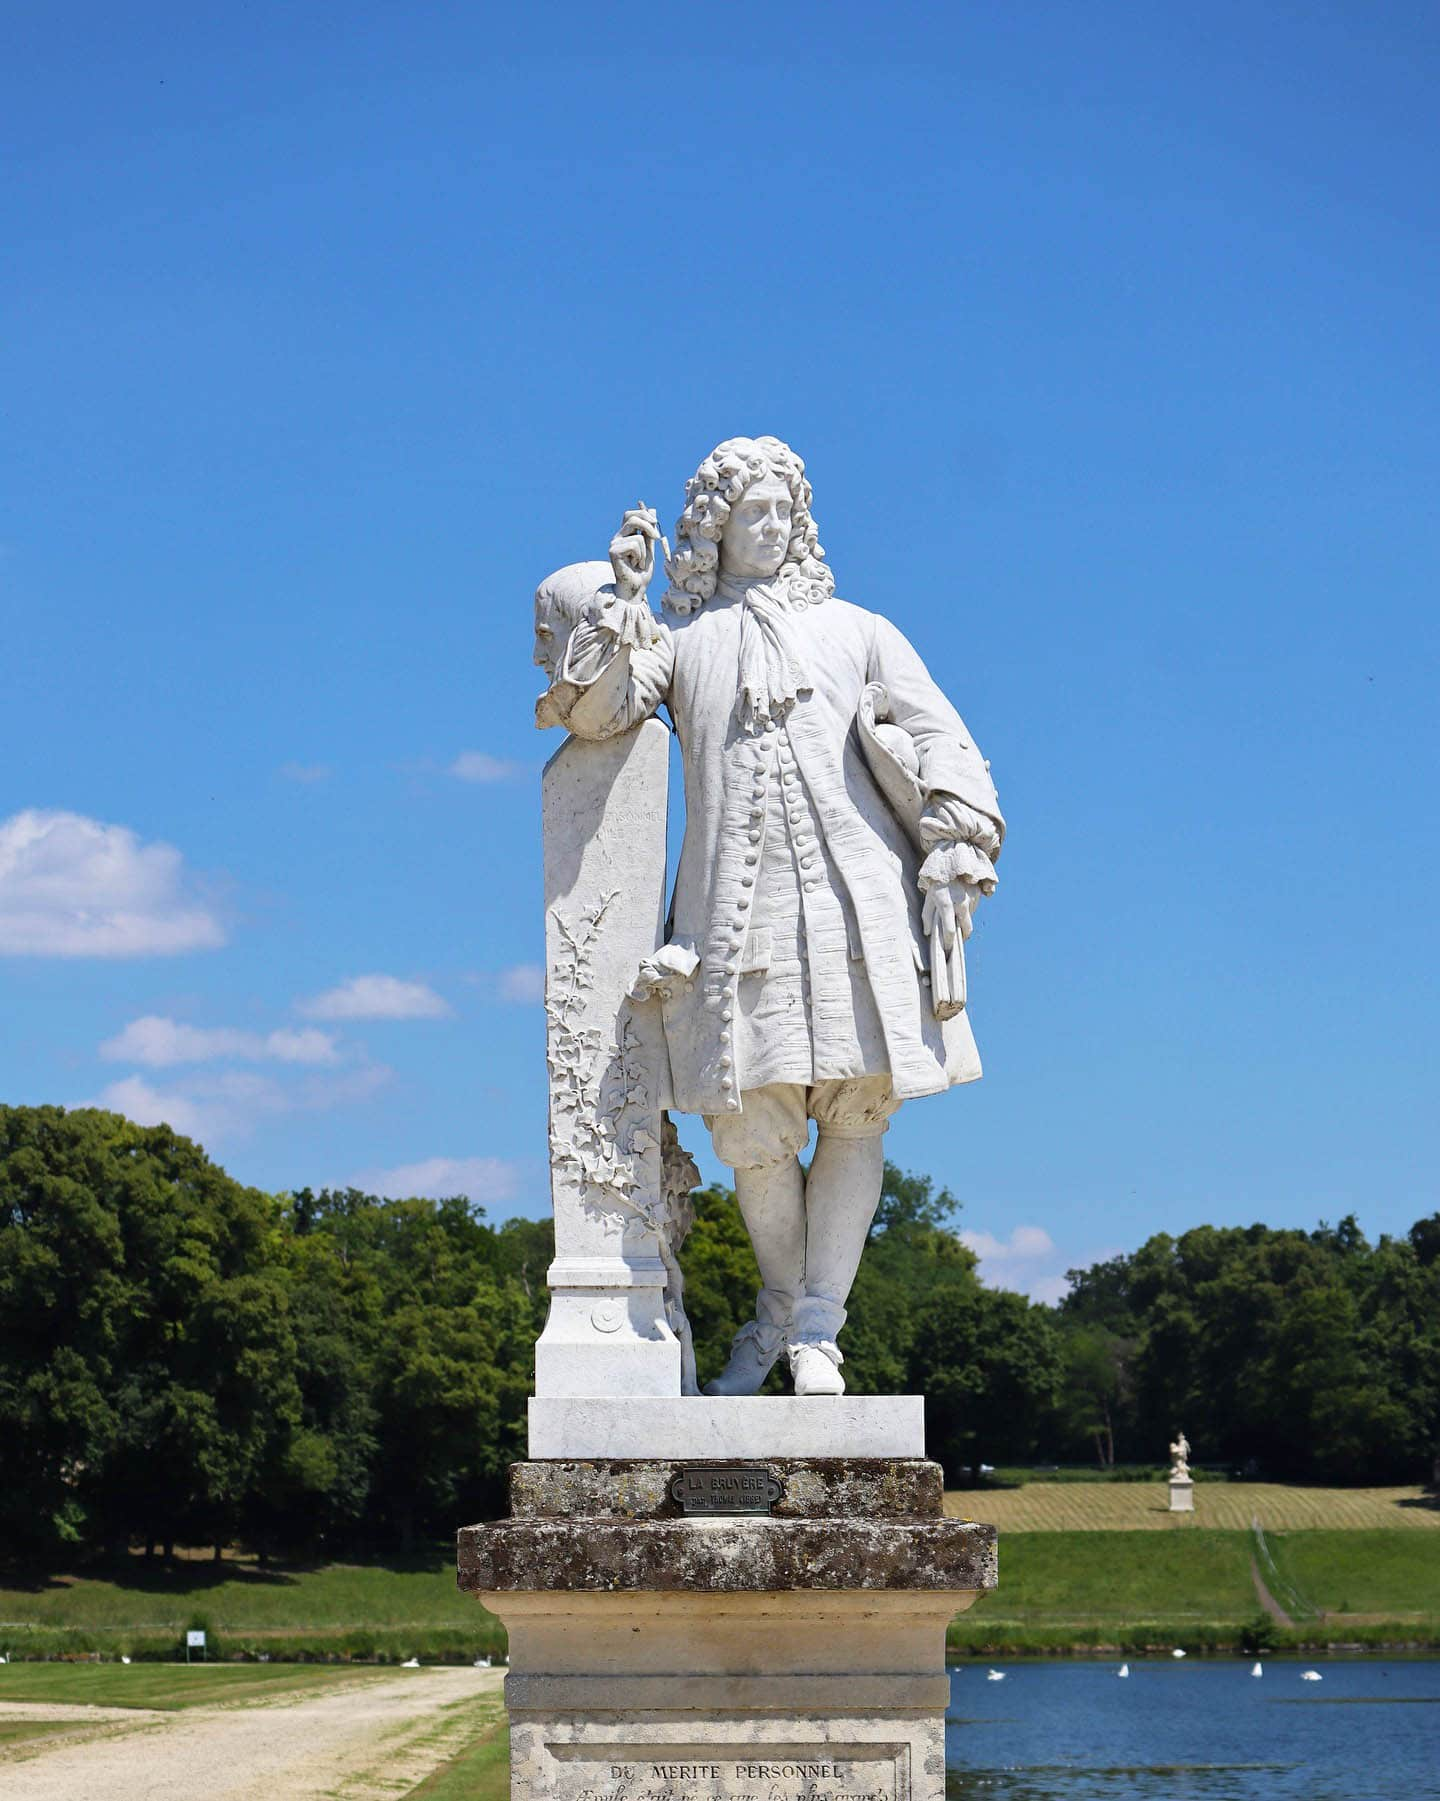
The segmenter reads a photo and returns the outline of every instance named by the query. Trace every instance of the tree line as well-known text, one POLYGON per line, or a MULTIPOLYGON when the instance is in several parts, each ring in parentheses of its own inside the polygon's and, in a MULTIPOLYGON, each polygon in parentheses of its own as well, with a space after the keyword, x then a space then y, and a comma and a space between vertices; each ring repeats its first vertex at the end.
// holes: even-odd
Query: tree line
MULTIPOLYGON (((185 1137, 97 1110, 0 1107, 0 1524, 11 1552, 47 1557, 241 1543, 267 1555, 377 1553, 452 1534, 457 1525, 503 1512, 505 1470, 524 1450, 534 1342, 548 1310, 549 1221, 490 1222, 463 1198, 387 1200, 351 1189, 269 1195, 235 1181, 185 1137)), ((1314 1232, 1201 1228, 1079 1273, 1058 1309, 982 1285, 947 1191, 888 1165, 881 1205, 852 1298, 845 1371, 852 1392, 925 1392, 930 1450, 958 1481, 985 1462, 1153 1460, 1181 1423, 1204 1461, 1257 1464, 1269 1474, 1369 1481, 1427 1475, 1440 1441, 1440 1214, 1372 1248, 1350 1221, 1314 1232)), ((696 1223, 682 1259, 702 1381, 722 1366, 731 1336, 750 1315, 759 1276, 732 1194, 714 1187, 696 1195, 696 1223)))

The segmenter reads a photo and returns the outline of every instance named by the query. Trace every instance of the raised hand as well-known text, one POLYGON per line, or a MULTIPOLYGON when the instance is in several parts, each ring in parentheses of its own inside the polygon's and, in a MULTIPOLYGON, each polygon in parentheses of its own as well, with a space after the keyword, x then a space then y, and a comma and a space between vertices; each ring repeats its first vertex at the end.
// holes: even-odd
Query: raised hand
POLYGON ((661 536, 657 513, 642 504, 626 511, 619 530, 611 542, 608 555, 614 575, 617 597, 628 602, 645 593, 654 571, 654 549, 661 536))

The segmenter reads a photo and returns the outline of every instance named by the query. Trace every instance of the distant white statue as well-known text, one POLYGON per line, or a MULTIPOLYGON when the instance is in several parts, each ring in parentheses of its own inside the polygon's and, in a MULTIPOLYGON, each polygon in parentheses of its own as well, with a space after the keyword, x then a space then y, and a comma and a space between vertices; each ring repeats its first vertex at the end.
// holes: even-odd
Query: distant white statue
POLYGON ((660 526, 648 507, 628 510, 609 550, 611 582, 596 582, 597 564, 570 565, 537 593, 537 657, 552 678, 536 718, 596 742, 623 738, 665 706, 674 725, 683 761, 686 829, 664 942, 641 961, 632 998, 660 1002, 671 1084, 665 1103, 704 1118, 720 1161, 729 1166, 764 1284, 712 1395, 753 1395, 784 1352, 799 1396, 843 1392, 837 1336, 882 1187, 884 1131, 902 1101, 977 1079, 982 1071, 967 1015, 963 950, 979 899, 994 892, 1004 824, 986 760, 909 642, 887 619, 835 596, 801 458, 775 437, 722 442, 687 483, 661 623, 646 604, 660 526), (814 1122, 819 1134, 807 1175, 798 1161, 814 1122))
POLYGON ((1173 1482, 1183 1482, 1191 1480, 1188 1460, 1190 1455, 1191 1447, 1182 1430, 1169 1447, 1172 1464, 1168 1479, 1173 1482))

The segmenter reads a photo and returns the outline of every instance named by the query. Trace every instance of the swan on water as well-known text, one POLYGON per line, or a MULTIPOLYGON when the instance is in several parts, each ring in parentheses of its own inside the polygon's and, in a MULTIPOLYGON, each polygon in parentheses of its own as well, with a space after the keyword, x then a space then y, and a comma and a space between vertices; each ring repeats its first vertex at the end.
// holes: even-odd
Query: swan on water
POLYGON ((1313 1669, 1302 1672, 1300 1680, 1318 1682, 1323 1680, 1322 1675, 1313 1669))
POLYGON ((1130 1674, 1130 1670, 1128 1662, 1122 1664, 1116 1673, 1118 1677, 1124 1678, 1128 1678, 1130 1674))
POLYGON ((1176 1648, 1171 1651, 1172 1658, 1179 1659, 1183 1659, 1187 1654, 1183 1648, 1176 1648))
POLYGON ((996 1682, 1005 1680, 1005 1673, 996 1670, 992 1668, 988 1671, 987 1678, 988 1681, 996 1682))
POLYGON ((1261 1662, 1257 1661, 1253 1665, 1250 1673, 1252 1677, 1259 1678, 1263 1676, 1263 1670, 1261 1662))

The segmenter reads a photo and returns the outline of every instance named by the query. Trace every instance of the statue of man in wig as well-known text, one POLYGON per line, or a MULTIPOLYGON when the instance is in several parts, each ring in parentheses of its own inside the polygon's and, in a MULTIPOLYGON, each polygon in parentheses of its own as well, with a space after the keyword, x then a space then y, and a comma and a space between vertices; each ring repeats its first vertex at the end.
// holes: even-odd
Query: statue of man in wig
POLYGON ((762 1278, 755 1316, 737 1336, 726 1368, 707 1393, 754 1394, 783 1353, 799 1396, 844 1392, 838 1333, 882 1188, 884 1131, 902 1101, 976 1079, 982 1071, 964 1005, 963 948, 979 897, 992 893, 1004 824, 987 766, 961 719, 904 636, 887 619, 835 596, 801 459, 775 437, 722 442, 687 483, 660 623, 645 603, 659 528, 648 509, 630 510, 609 549, 613 575, 570 636, 547 697, 549 715, 585 739, 623 734, 665 704, 682 747, 686 822, 667 943, 642 973, 641 984, 661 998, 676 1109, 703 1115, 719 1159, 729 1167, 762 1278), (800 1164, 813 1124, 818 1135, 807 1173, 800 1164))

